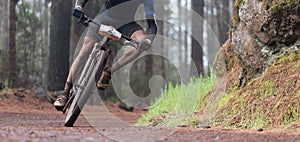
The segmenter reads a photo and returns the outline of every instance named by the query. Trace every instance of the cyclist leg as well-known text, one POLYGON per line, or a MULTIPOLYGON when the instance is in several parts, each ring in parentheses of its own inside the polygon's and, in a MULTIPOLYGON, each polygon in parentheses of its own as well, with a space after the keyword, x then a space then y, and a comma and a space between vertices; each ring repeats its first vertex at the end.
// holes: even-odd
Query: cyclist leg
MULTIPOLYGON (((110 67, 105 68, 100 78, 97 82, 97 85, 98 89, 103 90, 104 90, 108 87, 111 77, 111 73, 119 69, 127 64, 133 60, 141 54, 143 52, 138 51, 135 47, 131 47, 125 51, 121 58, 117 61, 110 67)), ((133 39, 138 41, 142 41, 145 37, 145 35, 142 27, 135 22, 132 22, 125 25, 118 29, 121 33, 132 38, 133 39)), ((112 47, 110 48, 114 48, 116 47, 112 47)))
POLYGON ((55 108, 60 111, 65 105, 67 101, 69 96, 70 90, 72 87, 73 82, 75 77, 79 75, 81 70, 82 70, 82 67, 86 61, 89 55, 90 54, 94 44, 95 44, 95 40, 89 37, 85 37, 83 46, 78 55, 75 59, 70 69, 67 79, 64 89, 63 93, 57 97, 56 101, 54 103, 55 108))
MULTIPOLYGON (((68 99, 70 91, 72 87, 72 85, 77 79, 82 71, 85 64, 93 48, 95 43, 101 39, 101 38, 97 33, 97 31, 95 27, 90 27, 87 32, 81 49, 80 50, 79 54, 76 57, 70 69, 66 82, 63 93, 57 97, 56 101, 54 103, 55 108, 59 111, 63 110, 62 109, 65 105, 68 99)), ((98 15, 95 19, 96 21, 100 22, 99 17, 98 15)))
MULTIPOLYGON (((137 41, 141 41, 145 39, 145 33, 143 29, 140 25, 135 22, 132 22, 125 25, 118 29, 120 32, 127 36, 128 36, 137 41)), ((129 47, 131 48, 127 49, 121 57, 121 58, 116 61, 112 66, 111 71, 114 72, 122 67, 126 65, 133 60, 139 56, 142 52, 138 51, 135 47, 129 47)))
MULTIPOLYGON (((67 79, 67 82, 71 82, 73 83, 78 79, 75 77, 79 77, 88 58, 96 42, 101 40, 103 37, 98 34, 98 31, 99 27, 93 24, 90 24, 86 33, 82 47, 80 50, 80 51, 76 57, 70 69, 70 72, 67 79)), ((102 20, 101 13, 98 13, 94 20, 97 23, 102 23, 102 20)))

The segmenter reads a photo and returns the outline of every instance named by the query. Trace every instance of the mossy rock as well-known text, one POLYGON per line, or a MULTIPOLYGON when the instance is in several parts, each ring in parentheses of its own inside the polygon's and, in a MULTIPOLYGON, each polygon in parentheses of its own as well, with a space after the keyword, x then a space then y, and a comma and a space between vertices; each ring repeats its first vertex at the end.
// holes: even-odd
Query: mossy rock
POLYGON ((284 10, 289 10, 293 9, 299 5, 300 4, 300 0, 259 0, 261 1, 267 6, 267 10, 268 10, 272 13, 276 13, 280 12, 284 10))
POLYGON ((250 128, 269 127, 279 127, 288 125, 299 121, 300 96, 300 84, 299 80, 300 64, 300 50, 290 50, 275 57, 272 64, 266 69, 263 75, 251 81, 244 87, 230 95, 230 99, 223 107, 219 109, 217 118, 216 119, 216 124, 234 127, 250 128))

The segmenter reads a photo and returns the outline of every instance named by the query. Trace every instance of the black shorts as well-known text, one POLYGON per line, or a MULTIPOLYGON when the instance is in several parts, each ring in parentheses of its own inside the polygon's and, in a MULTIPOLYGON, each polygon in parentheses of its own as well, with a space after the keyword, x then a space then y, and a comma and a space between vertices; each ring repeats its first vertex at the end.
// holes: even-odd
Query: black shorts
MULTIPOLYGON (((131 37, 131 36, 135 31, 139 30, 143 30, 143 29, 140 25, 135 22, 131 22, 129 23, 124 25, 117 29, 120 32, 124 35, 129 36, 127 37, 131 37)), ((91 25, 88 30, 86 34, 86 36, 92 38, 96 40, 96 41, 99 40, 100 37, 97 32, 98 32, 98 28, 94 26, 91 25)))
POLYGON ((118 31, 122 33, 122 34, 127 36, 130 37, 131 37, 134 32, 139 30, 143 30, 143 29, 140 25, 135 22, 130 22, 132 23, 129 23, 117 29, 118 31))

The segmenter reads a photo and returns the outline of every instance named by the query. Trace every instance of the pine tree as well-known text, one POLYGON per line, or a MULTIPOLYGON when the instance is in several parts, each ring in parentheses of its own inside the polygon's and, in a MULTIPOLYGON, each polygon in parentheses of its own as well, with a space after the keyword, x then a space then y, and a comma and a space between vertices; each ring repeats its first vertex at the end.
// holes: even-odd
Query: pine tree
POLYGON ((69 66, 69 50, 70 38, 71 16, 71 11, 72 1, 66 0, 52 0, 51 14, 50 37, 49 61, 48 79, 48 83, 47 87, 49 91, 55 91, 63 89, 68 74, 69 66))

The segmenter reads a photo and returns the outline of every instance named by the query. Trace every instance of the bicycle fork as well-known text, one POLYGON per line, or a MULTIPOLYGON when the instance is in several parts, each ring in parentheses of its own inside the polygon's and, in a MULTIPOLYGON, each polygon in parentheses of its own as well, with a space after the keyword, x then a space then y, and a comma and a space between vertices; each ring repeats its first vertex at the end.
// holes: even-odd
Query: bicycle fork
MULTIPOLYGON (((91 53, 81 73, 78 81, 73 87, 71 90, 70 96, 68 101, 63 110, 63 112, 64 114, 71 104, 74 98, 76 97, 80 97, 80 95, 75 95, 78 94, 82 94, 91 76, 94 71, 95 67, 100 68, 100 66, 106 66, 101 64, 108 62, 107 61, 107 59, 110 53, 110 51, 109 49, 105 47, 107 43, 106 42, 107 38, 105 36, 104 39, 100 42, 95 44, 91 53)), ((100 71, 98 68, 99 72, 99 73, 103 71, 104 67, 100 71)), ((98 71, 96 72, 97 74, 98 72, 98 71)), ((96 75, 94 76, 99 76, 97 75, 96 75)), ((74 104, 73 102, 72 106, 74 104)))

